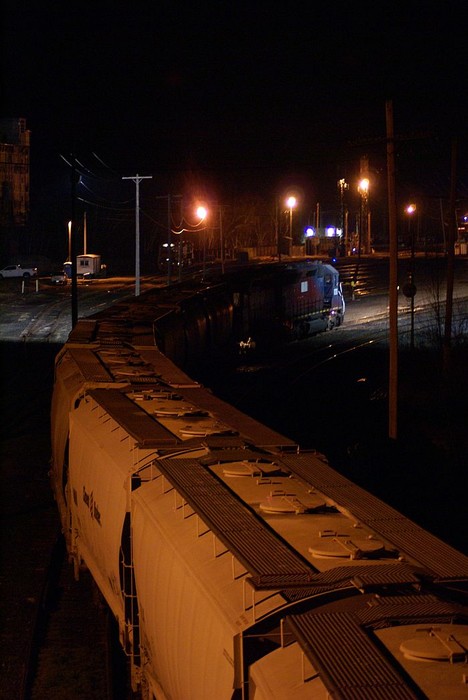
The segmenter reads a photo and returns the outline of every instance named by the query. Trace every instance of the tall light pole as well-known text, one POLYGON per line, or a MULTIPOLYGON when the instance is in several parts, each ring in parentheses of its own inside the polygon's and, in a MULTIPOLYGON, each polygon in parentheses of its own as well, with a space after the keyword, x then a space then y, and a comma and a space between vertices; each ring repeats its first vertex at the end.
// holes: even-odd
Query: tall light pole
POLYGON ((415 264, 415 252, 414 229, 412 226, 412 218, 416 211, 416 204, 410 204, 406 206, 405 211, 408 216, 408 232, 410 240, 411 252, 411 260, 408 284, 404 288, 405 295, 410 297, 411 309, 411 323, 410 344, 411 350, 414 350, 414 297, 416 293, 416 287, 414 282, 415 264))
POLYGON ((135 220, 135 296, 140 296, 140 239, 139 216, 139 184, 142 179, 152 179, 152 176, 141 176, 137 174, 134 176, 122 177, 123 180, 134 180, 136 187, 136 197, 135 220))
POLYGON ((360 216, 359 246, 361 247, 363 240, 365 241, 366 253, 370 252, 369 224, 368 219, 368 204, 369 182, 369 178, 365 177, 359 181, 358 187, 358 191, 361 197, 360 216))
POLYGON ((398 281, 397 269, 398 265, 396 214, 395 171, 393 102, 389 99, 386 103, 387 168, 388 209, 389 227, 389 364, 389 389, 388 406, 389 410, 388 431, 389 437, 396 440, 398 435, 398 291, 397 287, 398 281))
POLYGON ((297 200, 295 196, 291 195, 286 199, 286 204, 289 209, 289 237, 290 241, 289 246, 289 255, 291 255, 292 251, 293 236, 292 235, 292 213, 297 204, 297 200))
POLYGON ((278 197, 275 196, 274 216, 275 224, 275 234, 276 248, 278 257, 278 261, 281 262, 281 250, 280 229, 281 227, 279 221, 279 206, 280 206, 278 197))
MULTIPOLYGON (((199 223, 205 220, 206 216, 208 215, 208 211, 206 207, 202 205, 197 207, 196 213, 200 220, 199 223)), ((206 278, 205 277, 206 267, 206 235, 203 236, 203 264, 202 279, 206 278)))
POLYGON ((171 196, 169 193, 167 196, 167 215, 168 237, 168 256, 167 279, 167 285, 169 286, 171 282, 172 253, 171 226, 171 196))
MULTIPOLYGON (((178 236, 179 240, 178 249, 179 278, 179 282, 182 276, 181 274, 182 260, 181 237, 184 232, 196 233, 206 229, 199 229, 200 225, 204 220, 208 214, 207 208, 203 206, 198 206, 195 212, 199 219, 197 223, 191 224, 185 221, 182 211, 181 213, 180 230, 172 230, 171 232, 178 236), (186 228, 182 225, 186 222, 189 228, 186 228)), ((164 244, 163 247, 168 246, 168 244, 164 244)), ((176 196, 181 197, 181 194, 176 196)))
POLYGON ((72 275, 71 284, 72 288, 71 293, 71 302, 72 328, 74 328, 78 320, 78 298, 77 275, 77 251, 76 228, 76 159, 74 155, 72 157, 71 180, 71 215, 70 230, 71 246, 70 244, 71 256, 70 258, 72 263, 71 269, 72 275))
POLYGON ((72 262, 71 253, 71 243, 72 227, 72 223, 71 219, 68 223, 68 261, 72 262))
POLYGON ((219 226, 220 230, 221 264, 221 269, 223 276, 225 271, 224 251, 223 228, 223 205, 219 204, 219 226))
POLYGON ((345 209, 344 192, 350 187, 344 178, 341 178, 338 182, 338 187, 340 194, 340 214, 341 228, 344 238, 345 254, 348 255, 348 240, 347 219, 345 216, 345 209))
POLYGON ((87 253, 87 221, 86 210, 83 215, 83 254, 86 255, 87 253))

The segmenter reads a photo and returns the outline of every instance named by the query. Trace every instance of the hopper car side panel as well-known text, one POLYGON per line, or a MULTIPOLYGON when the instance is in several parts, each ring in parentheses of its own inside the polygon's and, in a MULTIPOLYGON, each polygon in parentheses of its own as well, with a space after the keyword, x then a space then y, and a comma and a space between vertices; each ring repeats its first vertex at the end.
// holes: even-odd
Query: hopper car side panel
POLYGON ((121 558, 122 533, 128 502, 128 476, 121 466, 117 465, 107 450, 101 447, 90 425, 82 422, 79 416, 71 416, 69 504, 70 502, 72 551, 78 564, 83 561, 90 570, 110 607, 115 615, 123 620, 123 607, 120 564, 121 558))
POLYGON ((78 366, 65 348, 58 356, 56 363, 55 380, 51 406, 51 440, 53 469, 51 469, 50 475, 64 533, 67 539, 69 535, 69 506, 67 499, 69 448, 70 414, 75 397, 79 394, 83 387, 83 377, 78 366))
POLYGON ((209 535, 197 537, 195 517, 183 517, 182 508, 174 509, 174 492, 155 497, 153 493, 161 490, 158 484, 147 487, 143 485, 135 494, 132 514, 135 581, 139 599, 142 641, 147 656, 152 659, 153 675, 169 697, 203 700, 207 697, 219 698, 230 697, 233 689, 234 661, 233 641, 236 635, 235 614, 220 606, 218 588, 221 583, 227 590, 224 600, 229 601, 229 586, 233 587, 229 556, 213 558, 213 543, 209 535), (202 581, 207 577, 212 577, 212 590, 218 595, 209 595, 202 581), (208 563, 209 567, 201 580, 199 571, 208 563), (193 549, 206 551, 201 557, 194 555, 193 549))

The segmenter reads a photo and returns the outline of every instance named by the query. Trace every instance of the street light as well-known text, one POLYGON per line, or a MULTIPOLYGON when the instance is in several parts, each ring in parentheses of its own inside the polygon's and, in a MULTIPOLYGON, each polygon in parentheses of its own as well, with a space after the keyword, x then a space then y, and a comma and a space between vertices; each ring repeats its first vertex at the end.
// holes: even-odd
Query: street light
POLYGON ((370 228, 368 218, 368 205, 369 179, 365 177, 358 182, 358 191, 361 197, 360 216, 359 246, 361 249, 362 238, 363 238, 362 234, 366 234, 364 236, 366 252, 370 254, 370 228))
POLYGON ((405 296, 410 296, 411 308, 411 324, 410 345, 412 351, 414 348, 414 297, 416 293, 416 287, 414 283, 415 261, 414 227, 411 226, 411 220, 416 211, 417 207, 414 203, 411 203, 406 206, 405 211, 408 216, 408 232, 410 240, 411 250, 411 262, 408 283, 405 285, 404 290, 405 296))
POLYGON ((219 205, 219 225, 220 233, 221 263, 221 267, 222 275, 224 275, 225 269, 224 251, 223 228, 223 205, 219 205))
POLYGON ((206 207, 202 205, 197 208, 196 213, 200 220, 196 225, 198 226, 207 217, 209 213, 213 214, 213 210, 217 208, 218 209, 219 223, 219 238, 220 248, 221 266, 222 274, 224 274, 225 268, 224 242, 223 221, 223 209, 228 205, 216 204, 212 204, 210 212, 206 207))
POLYGON ((359 182, 358 186, 358 190, 362 197, 363 196, 367 196, 369 189, 369 179, 367 178, 362 178, 359 182))
POLYGON ((297 200, 295 196, 291 195, 286 199, 286 204, 289 209, 289 237, 290 241, 289 246, 289 255, 291 255, 292 243, 293 239, 292 234, 292 213, 297 204, 297 200))
POLYGON ((69 221, 68 224, 68 261, 72 262, 71 253, 71 241, 72 225, 72 221, 69 221))
MULTIPOLYGON (((182 258, 182 236, 183 232, 196 233, 206 229, 204 228, 199 228, 201 224, 208 214, 207 208, 201 205, 195 210, 195 214, 198 218, 198 220, 195 224, 185 220, 184 216, 182 215, 179 228, 174 230, 171 229, 171 232, 178 237, 178 257, 179 277, 179 281, 181 280, 182 258)), ((163 244, 163 247, 168 247, 169 244, 163 244)))
POLYGON ((349 185, 343 177, 337 183, 340 194, 340 210, 341 228, 344 235, 344 240, 345 254, 348 255, 348 237, 347 214, 347 210, 345 216, 345 199, 344 194, 347 189, 349 189, 349 185))
POLYGON ((317 248, 319 243, 316 237, 316 233, 315 229, 311 226, 307 226, 304 233, 305 239, 305 249, 306 255, 315 254, 317 253, 317 248), (312 247, 312 252, 310 251, 312 247))
MULTIPOLYGON (((204 221, 208 214, 208 211, 206 207, 201 205, 196 208, 196 214, 200 220, 197 226, 204 221)), ((203 237, 203 268, 202 279, 204 279, 206 270, 206 234, 203 237)))

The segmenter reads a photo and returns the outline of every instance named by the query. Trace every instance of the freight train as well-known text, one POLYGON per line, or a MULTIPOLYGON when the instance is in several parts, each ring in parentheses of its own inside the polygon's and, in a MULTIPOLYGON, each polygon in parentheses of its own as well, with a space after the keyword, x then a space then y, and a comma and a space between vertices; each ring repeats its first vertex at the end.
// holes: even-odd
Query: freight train
MULTIPOLYGON (((219 277, 215 270, 210 271, 205 280, 198 281, 195 277, 145 295, 145 313, 153 313, 154 334, 158 347, 179 366, 187 367, 213 358, 237 352, 240 348, 244 351, 274 351, 278 346, 341 326, 345 315, 345 301, 338 272, 333 266, 314 260, 305 259, 286 263, 266 263, 258 265, 238 266, 219 277)), ((117 318, 125 311, 120 304, 105 313, 107 318, 117 318)))
POLYGON ((240 334, 257 338, 261 342, 266 340, 267 344, 305 338, 315 333, 339 326, 343 321, 345 313, 345 303, 338 272, 333 266, 314 260, 307 259, 281 264, 276 263, 260 265, 252 274, 252 267, 236 271, 232 276, 226 275, 225 279, 233 296, 240 334))
MULTIPOLYGON (((177 288, 141 295, 77 323, 56 359, 51 419, 52 443, 51 480, 69 556, 77 578, 84 566, 89 569, 118 626, 121 645, 127 655, 132 688, 146 700, 259 700, 466 698, 468 634, 468 558, 334 470, 320 453, 302 450, 298 444, 225 403, 182 369, 192 348, 196 355, 231 336, 235 305, 226 286, 200 286, 196 291, 177 288)), ((234 291, 251 300, 253 286, 260 286, 267 296, 273 284, 269 270, 261 282, 243 279, 234 291)))

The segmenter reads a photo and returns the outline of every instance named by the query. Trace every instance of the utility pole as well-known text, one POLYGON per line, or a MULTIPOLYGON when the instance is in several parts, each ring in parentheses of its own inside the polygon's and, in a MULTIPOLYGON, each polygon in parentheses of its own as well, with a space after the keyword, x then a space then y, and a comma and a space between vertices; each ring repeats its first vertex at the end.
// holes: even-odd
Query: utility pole
POLYGON ((360 162, 360 180, 358 189, 361 197, 360 210, 360 226, 359 230, 360 236, 360 240, 359 245, 363 247, 366 254, 371 253, 370 244, 370 221, 369 198, 369 167, 368 156, 366 155, 361 157, 360 162))
POLYGON ((345 249, 345 254, 348 255, 348 242, 347 219, 347 209, 345 212, 345 207, 344 194, 345 190, 349 188, 348 184, 344 178, 341 178, 338 182, 338 187, 340 194, 340 216, 341 230, 343 238, 345 249))
POLYGON ((71 245, 71 238, 72 222, 70 219, 67 226, 68 230, 68 256, 67 260, 71 263, 72 262, 71 245))
POLYGON ((224 254, 224 250, 223 229, 223 205, 219 205, 219 223, 220 233, 221 263, 221 267, 223 276, 225 271, 224 254))
POLYGON ((134 180, 136 187, 136 197, 135 220, 135 296, 140 296, 140 239, 139 216, 139 184, 142 179, 152 179, 152 176, 141 176, 137 174, 134 176, 122 177, 123 180, 134 180))
POLYGON ((277 196, 275 196, 275 234, 277 253, 278 257, 278 261, 281 262, 281 244, 280 235, 279 212, 279 202, 277 196))
MULTIPOLYGON (((167 204, 167 210, 166 214, 167 220, 167 254, 166 258, 167 264, 167 285, 171 285, 173 260, 172 251, 172 233, 177 233, 176 231, 172 232, 172 206, 173 200, 180 200, 182 204, 182 195, 178 194, 172 196, 169 192, 167 195, 159 195, 154 198, 158 200, 166 200, 167 204)), ((179 282, 181 278, 181 249, 180 232, 179 236, 178 251, 177 255, 179 271, 179 282)))
MULTIPOLYGON (((389 437, 397 440, 398 428, 398 300, 398 255, 396 213, 395 176, 395 164, 394 149, 395 143, 393 113, 393 100, 388 100, 385 105, 386 111, 386 140, 387 162, 389 237, 389 250, 390 254, 389 269, 389 321, 390 347, 389 370, 389 437)), ((405 137, 400 136, 398 140, 413 140, 417 138, 428 138, 432 134, 423 132, 418 134, 405 137)))
POLYGON ((168 237, 168 256, 167 261, 168 259, 167 276, 167 285, 169 286, 171 282, 172 253, 171 248, 172 243, 171 238, 171 196, 169 193, 167 196, 167 215, 168 237))
POLYGON ((180 214, 181 229, 178 235, 178 249, 177 253, 178 261, 178 281, 181 282, 182 278, 182 262, 183 242, 182 235, 184 231, 182 224, 184 219, 183 214, 183 200, 182 195, 179 196, 180 214))
POLYGON ((398 433, 398 287, 398 275, 397 271, 398 261, 398 254, 396 220, 395 173, 394 150, 394 138, 393 105, 392 101, 386 101, 387 163, 388 195, 389 234, 389 327, 390 335, 389 352, 389 437, 396 440, 398 433))
POLYGON ((83 225, 83 254, 86 255, 87 253, 87 218, 86 211, 84 212, 83 225))
POLYGON ((76 264, 77 260, 76 224, 76 161, 74 153, 72 156, 71 171, 71 219, 69 224, 70 228, 69 234, 72 268, 72 284, 71 301, 72 329, 74 328, 78 320, 77 268, 76 264))
POLYGON ((454 247, 457 227, 456 222, 456 193, 457 185, 456 181, 457 173, 457 142, 453 139, 451 151, 451 182, 449 212, 449 223, 447 235, 447 275, 446 306, 443 348, 443 359, 444 371, 448 374, 450 359, 452 327, 453 307, 454 267, 454 247))

